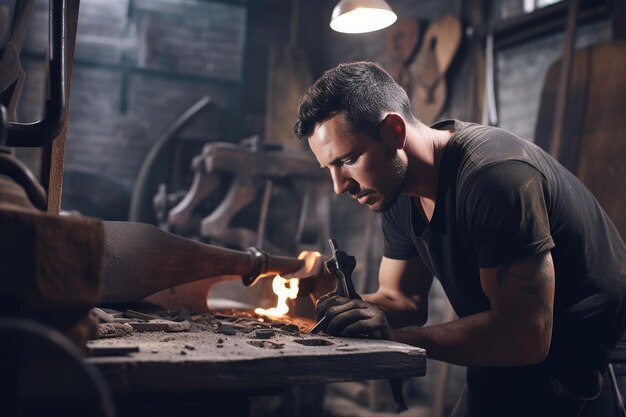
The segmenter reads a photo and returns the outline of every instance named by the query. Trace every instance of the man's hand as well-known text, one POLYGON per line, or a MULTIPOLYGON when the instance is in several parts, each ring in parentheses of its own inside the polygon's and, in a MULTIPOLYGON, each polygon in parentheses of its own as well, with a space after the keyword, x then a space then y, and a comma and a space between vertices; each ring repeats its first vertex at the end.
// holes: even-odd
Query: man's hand
POLYGON ((347 337, 369 337, 375 339, 381 339, 394 340, 393 332, 386 319, 384 312, 372 304, 362 300, 350 299, 336 295, 328 294, 320 298, 317 303, 316 310, 317 321, 326 316, 325 323, 322 328, 325 333, 336 336, 347 337))
POLYGON ((337 284, 337 280, 327 270, 324 264, 325 260, 322 254, 316 251, 303 251, 299 254, 298 259, 304 260, 304 266, 296 271, 282 276, 285 278, 298 278, 301 280, 299 284, 300 288, 299 296, 307 294, 311 296, 314 302, 323 295, 335 291, 337 284))

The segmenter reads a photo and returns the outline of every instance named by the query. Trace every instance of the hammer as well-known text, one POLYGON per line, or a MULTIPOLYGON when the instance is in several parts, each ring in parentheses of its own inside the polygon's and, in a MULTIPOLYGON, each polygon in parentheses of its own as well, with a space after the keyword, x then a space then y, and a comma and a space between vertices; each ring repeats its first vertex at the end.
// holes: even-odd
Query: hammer
MULTIPOLYGON (((355 289, 351 277, 352 273, 356 266, 356 260, 354 256, 349 255, 345 252, 339 249, 337 242, 333 239, 328 239, 333 255, 330 259, 325 262, 326 269, 339 281, 337 289, 335 293, 340 296, 352 299, 362 299, 355 289)), ((389 380, 393 396, 397 404, 397 414, 408 409, 402 392, 403 382, 401 378, 390 378, 389 380)), ((310 331, 310 333, 318 333, 321 329, 327 320, 327 316, 324 316, 310 331)))

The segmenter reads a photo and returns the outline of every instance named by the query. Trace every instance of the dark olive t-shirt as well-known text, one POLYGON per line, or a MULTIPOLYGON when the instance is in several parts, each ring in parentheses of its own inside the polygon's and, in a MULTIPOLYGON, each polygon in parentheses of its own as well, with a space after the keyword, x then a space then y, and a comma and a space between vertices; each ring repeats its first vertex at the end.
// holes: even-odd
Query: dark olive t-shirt
POLYGON ((502 129, 457 121, 445 121, 437 124, 433 128, 455 131, 445 149, 440 163, 435 208, 431 221, 427 222, 407 195, 400 196, 391 208, 383 214, 384 256, 395 259, 408 259, 419 255, 429 269, 440 281, 457 315, 462 317, 488 310, 491 306, 480 285, 479 267, 495 267, 551 249, 556 274, 553 337, 549 357, 541 367, 553 369, 571 366, 572 361, 590 363, 602 370, 608 354, 618 341, 624 328, 624 297, 626 293, 626 248, 615 227, 589 191, 578 179, 537 146, 502 129))

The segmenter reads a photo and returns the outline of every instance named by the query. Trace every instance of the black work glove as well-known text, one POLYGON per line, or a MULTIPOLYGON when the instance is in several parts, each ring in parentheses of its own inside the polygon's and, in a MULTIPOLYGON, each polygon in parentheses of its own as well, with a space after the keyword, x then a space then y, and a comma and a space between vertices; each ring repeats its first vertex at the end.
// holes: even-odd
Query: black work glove
POLYGON ((316 310, 317 321, 326 316, 321 330, 330 335, 345 337, 367 337, 375 339, 380 339, 393 340, 391 328, 387 322, 384 312, 374 305, 368 302, 361 300, 345 298, 334 294, 328 294, 323 296, 317 301, 316 310))

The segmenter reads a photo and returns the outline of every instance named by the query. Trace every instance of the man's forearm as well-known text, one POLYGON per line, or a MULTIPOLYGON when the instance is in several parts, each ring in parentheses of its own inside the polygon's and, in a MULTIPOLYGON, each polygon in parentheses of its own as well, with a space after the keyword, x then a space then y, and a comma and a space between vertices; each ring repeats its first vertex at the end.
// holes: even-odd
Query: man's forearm
POLYGON ((524 320, 508 321, 497 317, 493 311, 487 311, 452 321, 448 323, 407 330, 394 330, 393 334, 396 341, 424 348, 429 358, 466 366, 507 366, 528 365, 538 363, 545 359, 545 353, 536 343, 536 327, 524 320))

